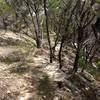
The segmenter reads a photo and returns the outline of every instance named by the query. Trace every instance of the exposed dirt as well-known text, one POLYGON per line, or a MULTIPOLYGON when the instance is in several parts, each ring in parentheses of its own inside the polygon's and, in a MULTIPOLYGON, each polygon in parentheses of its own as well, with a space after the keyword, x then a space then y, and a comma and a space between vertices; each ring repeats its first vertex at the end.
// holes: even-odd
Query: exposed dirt
MULTIPOLYGON (((87 76, 84 78, 81 74, 76 75, 77 77, 73 77, 70 75, 59 70, 59 66, 57 62, 55 61, 51 64, 47 62, 49 62, 49 58, 48 54, 49 54, 48 50, 40 49, 35 49, 30 52, 30 49, 24 46, 24 56, 23 56, 19 56, 23 54, 23 47, 19 48, 15 46, 8 45, 7 47, 0 47, 0 59, 5 58, 7 58, 6 63, 5 61, 1 61, 0 64, 0 100, 43 100, 39 98, 37 94, 37 90, 36 86, 39 80, 40 79, 41 79, 43 75, 47 74, 52 81, 56 83, 53 84, 59 85, 58 84, 60 81, 62 85, 62 88, 60 88, 56 87, 56 95, 54 98, 54 100, 61 100, 59 99, 66 100, 91 100, 89 99, 82 99, 82 95, 83 88, 82 86, 87 89, 87 85, 85 86, 85 82, 87 82, 87 81, 86 77, 89 79, 93 79, 94 80, 93 78, 87 76), (14 52, 16 51, 21 52, 16 55, 14 55, 15 54, 14 52), (17 62, 13 59, 17 58, 18 56, 18 61, 17 62), (80 83, 83 82, 84 84, 79 84, 79 80, 81 80, 80 83), (20 57, 22 58, 20 59, 19 59, 20 57), (78 77, 78 79, 76 78, 78 77), (74 79, 74 83, 73 81, 74 79), (13 56, 12 55, 13 53, 13 56)), ((73 61, 75 56, 71 48, 68 48, 68 53, 66 50, 67 56, 63 55, 64 57, 63 62, 65 66, 64 68, 62 69, 66 71, 66 69, 72 68, 73 61)), ((98 83, 96 84, 98 87, 99 83, 93 81, 92 84, 95 88, 95 85, 93 84, 98 83)), ((99 89, 100 88, 96 87, 97 91, 99 91, 99 89)), ((59 45, 56 49, 56 54, 57 52, 57 48, 59 48, 59 45)), ((10 34, 12 38, 14 36, 10 34)), ((87 92, 85 90, 83 94, 87 92)), ((91 94, 92 93, 88 94, 91 95, 91 94)), ((89 82, 88 84, 90 84, 89 82)), ((99 100, 98 98, 97 100, 99 100)))

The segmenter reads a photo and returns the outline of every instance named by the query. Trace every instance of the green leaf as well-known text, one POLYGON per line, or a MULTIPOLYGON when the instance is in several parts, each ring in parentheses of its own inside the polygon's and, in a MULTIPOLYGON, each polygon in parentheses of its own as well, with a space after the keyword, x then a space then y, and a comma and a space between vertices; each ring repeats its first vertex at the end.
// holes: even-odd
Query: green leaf
POLYGON ((97 3, 100 3, 100 0, 96 0, 97 3))

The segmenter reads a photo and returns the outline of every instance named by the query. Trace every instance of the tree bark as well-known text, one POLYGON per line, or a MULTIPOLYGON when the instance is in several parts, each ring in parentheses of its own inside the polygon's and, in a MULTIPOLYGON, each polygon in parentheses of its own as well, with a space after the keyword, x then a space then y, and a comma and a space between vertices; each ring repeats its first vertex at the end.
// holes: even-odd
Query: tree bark
POLYGON ((75 58, 73 71, 74 73, 77 72, 78 68, 78 64, 80 51, 79 47, 78 46, 76 53, 76 57, 75 58))
POLYGON ((78 64, 80 53, 81 46, 82 44, 83 32, 82 27, 79 26, 78 30, 78 34, 77 43, 76 55, 74 63, 73 73, 76 73, 78 69, 78 64))
POLYGON ((34 29, 36 37, 36 42, 37 48, 40 48, 40 41, 38 37, 38 31, 36 27, 35 20, 34 22, 34 17, 31 10, 32 7, 30 5, 28 0, 24 0, 24 2, 25 2, 27 7, 32 20, 32 24, 34 25, 34 29))
POLYGON ((59 67, 61 70, 62 66, 62 50, 64 42, 64 38, 62 38, 60 46, 59 55, 58 53, 59 63, 59 67))
MULTIPOLYGON (((41 48, 42 44, 42 30, 39 18, 39 12, 37 7, 35 3, 34 2, 35 14, 36 21, 37 27, 37 33, 38 31, 37 37, 38 41, 37 39, 37 47, 40 48, 41 48)), ((31 6, 31 8, 32 8, 32 7, 31 6)), ((34 10, 34 9, 33 8, 33 10, 34 10)))
POLYGON ((49 46, 50 54, 50 63, 54 62, 53 61, 53 56, 51 44, 49 31, 48 19, 47 8, 46 4, 47 0, 44 0, 44 8, 46 20, 46 25, 47 37, 49 46))

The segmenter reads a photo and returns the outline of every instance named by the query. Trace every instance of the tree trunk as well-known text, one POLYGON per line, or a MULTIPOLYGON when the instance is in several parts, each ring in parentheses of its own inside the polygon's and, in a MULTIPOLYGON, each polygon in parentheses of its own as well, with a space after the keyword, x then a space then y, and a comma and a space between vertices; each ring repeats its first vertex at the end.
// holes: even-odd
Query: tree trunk
POLYGON ((82 44, 83 32, 82 27, 79 27, 78 29, 78 33, 77 44, 76 55, 74 63, 73 73, 76 73, 78 69, 78 64, 80 53, 81 46, 82 44))
POLYGON ((40 31, 40 26, 39 19, 39 15, 37 11, 36 12, 37 8, 35 4, 34 3, 35 9, 35 15, 34 17, 32 13, 34 13, 30 10, 32 9, 34 11, 33 7, 30 5, 28 0, 24 0, 24 1, 26 4, 30 14, 32 21, 33 26, 34 24, 34 29, 36 37, 36 42, 37 48, 40 48, 42 43, 40 34, 43 34, 41 32, 43 31, 40 31), (36 22, 35 19, 34 18, 36 18, 36 22))
POLYGON ((78 64, 79 58, 80 50, 81 49, 77 48, 76 55, 74 63, 73 73, 74 71, 74 73, 77 72, 78 68, 78 64))
POLYGON ((59 67, 61 70, 62 66, 62 50, 64 42, 64 38, 62 38, 60 46, 59 55, 58 53, 59 63, 59 67))
POLYGON ((49 31, 48 18, 47 10, 46 3, 48 1, 44 0, 44 8, 46 20, 46 25, 47 37, 49 46, 50 54, 50 63, 54 62, 53 61, 53 56, 51 44, 49 31))
POLYGON ((39 17, 39 12, 37 7, 34 3, 35 11, 35 15, 36 21, 37 33, 38 33, 37 36, 37 47, 40 48, 41 48, 42 44, 42 29, 39 17))
POLYGON ((38 26, 37 31, 37 38, 36 36, 37 40, 37 48, 41 48, 42 44, 42 31, 39 20, 36 15, 37 24, 37 28, 38 26))

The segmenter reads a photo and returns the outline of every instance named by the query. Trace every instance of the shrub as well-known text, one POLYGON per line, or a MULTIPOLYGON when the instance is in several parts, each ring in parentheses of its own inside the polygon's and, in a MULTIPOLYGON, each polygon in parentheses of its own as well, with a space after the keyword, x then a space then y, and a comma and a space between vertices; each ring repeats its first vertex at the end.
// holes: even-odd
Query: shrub
POLYGON ((47 75, 44 75, 42 79, 39 80, 37 88, 38 89, 38 93, 41 97, 42 96, 43 99, 46 100, 53 100, 55 92, 54 94, 54 90, 55 90, 53 86, 54 85, 52 85, 50 80, 49 79, 47 75))

